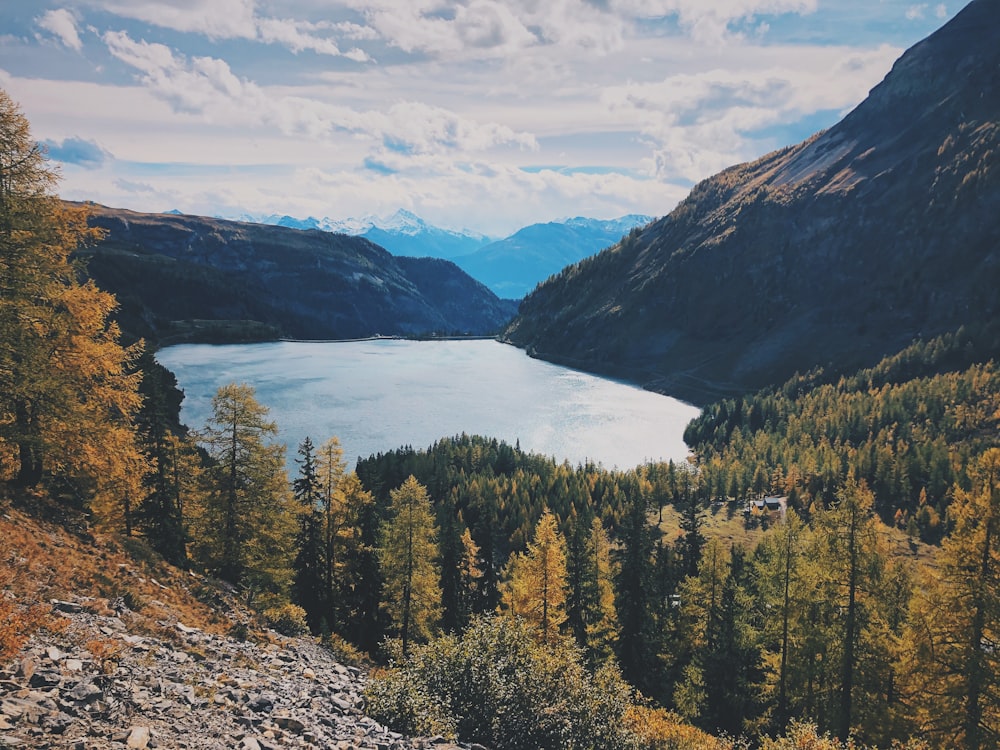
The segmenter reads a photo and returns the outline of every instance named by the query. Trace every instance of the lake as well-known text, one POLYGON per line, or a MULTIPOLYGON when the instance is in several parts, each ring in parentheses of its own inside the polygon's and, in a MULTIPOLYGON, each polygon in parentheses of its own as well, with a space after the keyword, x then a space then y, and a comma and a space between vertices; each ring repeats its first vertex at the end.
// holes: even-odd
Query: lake
POLYGON ((490 340, 417 341, 377 340, 346 342, 281 342, 233 345, 177 345, 160 350, 155 357, 175 374, 185 394, 181 420, 194 429, 202 428, 211 412, 211 399, 220 386, 232 382, 253 385, 258 402, 268 407, 289 452, 289 465, 301 440, 308 435, 316 446, 337 435, 351 467, 356 459, 407 445, 423 450, 439 439, 465 433, 496 438, 574 465, 590 460, 611 468, 630 469, 649 460, 683 459, 688 452, 681 436, 688 422, 699 414, 698 407, 621 382, 596 376, 530 358, 522 350, 490 340))

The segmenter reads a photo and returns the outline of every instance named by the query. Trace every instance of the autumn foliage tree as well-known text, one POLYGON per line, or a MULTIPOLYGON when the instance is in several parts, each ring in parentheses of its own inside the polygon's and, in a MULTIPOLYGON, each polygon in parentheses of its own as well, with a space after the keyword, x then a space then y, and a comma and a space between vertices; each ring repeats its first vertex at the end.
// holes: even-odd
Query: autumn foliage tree
POLYGON ((566 545, 558 529, 555 516, 547 509, 537 524, 533 540, 529 543, 526 551, 512 556, 502 600, 507 611, 526 622, 530 630, 542 644, 550 644, 558 638, 561 628, 567 617, 566 607, 567 579, 566 545))
POLYGON ((432 634, 440 616, 441 604, 440 574, 438 563, 437 529, 426 488, 411 475, 401 486, 391 492, 390 518, 382 527, 379 551, 379 557, 384 584, 382 603, 401 639, 403 654, 408 653, 410 641, 425 640, 432 634))
POLYGON ((1000 655, 996 646, 1000 641, 1000 462, 1000 449, 990 448, 976 462, 971 472, 973 478, 969 488, 958 488, 948 514, 955 527, 936 554, 937 566, 927 571, 914 597, 907 640, 910 657, 907 696, 922 732, 933 738, 939 746, 960 747, 972 750, 996 746, 1000 739, 1000 655))
POLYGON ((94 507, 101 515, 129 518, 130 504, 140 501, 140 479, 145 471, 144 457, 137 448, 133 418, 141 402, 138 390, 140 377, 134 365, 142 346, 122 347, 117 326, 108 319, 116 305, 115 297, 84 281, 73 253, 97 236, 87 226, 85 209, 66 206, 52 193, 58 174, 47 165, 43 151, 31 136, 29 123, 9 96, 0 90, 0 470, 6 482, 26 489, 43 483, 94 507))
POLYGON ((213 414, 201 437, 215 463, 208 472, 210 487, 198 524, 198 547, 200 561, 224 579, 238 585, 265 604, 268 598, 281 598, 291 584, 293 547, 297 515, 284 466, 284 446, 266 441, 276 433, 276 425, 267 419, 268 409, 257 402, 253 387, 229 383, 219 389, 212 402, 213 414))

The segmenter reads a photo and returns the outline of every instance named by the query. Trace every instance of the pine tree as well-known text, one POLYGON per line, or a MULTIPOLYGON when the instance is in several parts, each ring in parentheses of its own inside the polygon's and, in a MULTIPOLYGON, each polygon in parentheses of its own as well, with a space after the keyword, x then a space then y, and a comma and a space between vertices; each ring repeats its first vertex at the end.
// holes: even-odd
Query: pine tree
POLYGON ((390 518, 382 527, 379 557, 384 584, 382 603, 401 639, 403 653, 407 654, 411 640, 425 640, 431 636, 440 616, 441 589, 438 563, 437 531, 427 490, 411 475, 400 487, 390 492, 390 518))
POLYGON ((662 688, 660 677, 657 630, 653 614, 655 609, 653 572, 654 530, 648 523, 646 498, 640 493, 632 498, 621 531, 622 545, 616 599, 620 629, 618 656, 625 677, 647 696, 655 696, 662 688))
POLYGON ((479 559, 480 550, 472 538, 471 533, 462 523, 452 504, 443 501, 438 507, 441 566, 442 573, 441 580, 443 614, 441 624, 443 629, 452 632, 461 632, 466 628, 475 609, 482 572, 479 559))
POLYGON ((688 576, 697 576, 703 547, 706 540, 701 531, 703 521, 700 514, 699 489, 697 485, 697 480, 692 477, 690 471, 684 471, 682 477, 681 515, 680 526, 682 534, 680 541, 681 555, 688 576))
POLYGON ((579 522, 572 534, 568 552, 568 575, 567 626, 592 666, 599 666, 614 657, 614 649, 618 641, 619 630, 614 590, 614 571, 610 554, 611 544, 599 518, 593 518, 589 526, 579 522))
POLYGON ((145 496, 138 511, 143 532, 154 548, 168 561, 179 566, 186 566, 188 533, 184 505, 197 502, 201 472, 200 462, 194 445, 182 437, 176 422, 183 396, 177 389, 174 375, 161 366, 149 355, 144 355, 142 362, 143 379, 140 389, 144 399, 137 420, 139 439, 150 463, 150 469, 145 478, 145 496))
POLYGON ((545 645, 553 643, 558 639, 561 628, 566 619, 566 552, 565 543, 557 527, 555 516, 546 508, 537 524, 533 540, 529 543, 525 552, 514 555, 509 562, 507 579, 503 593, 504 608, 511 614, 525 621, 541 643, 545 645))
POLYGON ((567 616, 566 626, 580 647, 584 647, 586 636, 587 614, 594 605, 595 592, 593 564, 588 548, 590 526, 578 519, 571 525, 567 540, 567 600, 566 604, 567 616))
POLYGON ((342 537, 351 534, 347 524, 347 510, 344 490, 346 466, 343 457, 343 452, 338 438, 332 436, 317 450, 315 471, 318 488, 318 498, 322 513, 322 532, 324 540, 323 560, 324 594, 324 609, 323 616, 331 626, 338 618, 337 610, 339 605, 337 572, 343 563, 338 559, 342 537))
POLYGON ((265 439, 277 433, 276 425, 267 419, 268 409, 257 402, 253 388, 247 385, 230 384, 221 387, 212 399, 213 413, 201 437, 215 463, 209 472, 210 490, 206 499, 197 539, 200 555, 205 564, 224 579, 242 587, 252 596, 281 597, 290 585, 292 576, 292 549, 297 516, 284 467, 284 448, 279 444, 267 444, 265 439))
POLYGON ((141 479, 147 468, 137 444, 133 419, 141 403, 138 388, 141 377, 135 367, 142 343, 124 349, 119 342, 119 328, 108 319, 117 304, 113 296, 98 289, 92 282, 81 283, 74 252, 98 235, 86 225, 86 209, 66 206, 52 192, 58 174, 46 164, 43 151, 31 135, 29 123, 6 92, 0 91, 0 342, 0 465, 8 468, 3 479, 22 489, 35 486, 44 480, 61 495, 71 494, 90 505, 102 519, 131 526, 133 511, 141 496, 141 479))
POLYGON ((325 523, 322 505, 322 494, 317 472, 313 444, 308 435, 299 446, 296 462, 299 466, 299 474, 293 482, 293 493, 299 505, 299 525, 295 543, 296 554, 293 566, 292 600, 305 610, 307 623, 313 632, 321 632, 324 621, 329 627, 329 622, 325 620, 330 596, 330 591, 326 576, 326 556, 325 523))
POLYGON ((755 623, 756 611, 745 554, 741 548, 735 547, 730 551, 728 563, 722 563, 723 552, 717 542, 712 542, 703 559, 699 579, 688 579, 682 590, 686 610, 696 613, 692 619, 696 644, 686 671, 686 681, 680 686, 678 704, 687 715, 708 729, 733 734, 742 733, 761 710, 760 687, 764 676, 760 640, 755 623))
POLYGON ((789 661, 792 650, 792 629, 795 606, 806 597, 802 588, 805 577, 802 570, 805 564, 802 548, 805 530, 795 511, 789 510, 786 514, 784 523, 766 536, 755 551, 755 566, 760 596, 764 609, 774 614, 764 620, 765 632, 765 648, 770 648, 771 660, 770 672, 775 684, 776 702, 772 721, 776 730, 783 731, 790 719, 789 698, 789 661))

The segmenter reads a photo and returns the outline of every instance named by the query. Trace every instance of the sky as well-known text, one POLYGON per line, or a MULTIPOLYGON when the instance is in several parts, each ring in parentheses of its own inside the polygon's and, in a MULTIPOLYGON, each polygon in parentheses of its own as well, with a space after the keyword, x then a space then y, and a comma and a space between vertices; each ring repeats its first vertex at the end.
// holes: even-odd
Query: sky
POLYGON ((575 216, 612 218, 631 213, 665 216, 698 182, 724 168, 800 141, 844 117, 885 76, 901 53, 955 16, 965 1, 919 2, 908 0, 334 0, 0 0, 0 85, 19 105, 62 176, 58 191, 65 198, 148 212, 174 211, 220 217, 279 215, 340 219, 408 210, 439 226, 503 237, 528 224, 575 216))

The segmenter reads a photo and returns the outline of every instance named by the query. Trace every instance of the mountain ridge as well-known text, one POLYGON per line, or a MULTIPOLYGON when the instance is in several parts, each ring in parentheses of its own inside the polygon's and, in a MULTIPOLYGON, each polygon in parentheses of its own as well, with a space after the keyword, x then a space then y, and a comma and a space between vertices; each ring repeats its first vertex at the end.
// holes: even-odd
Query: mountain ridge
POLYGON ((358 338, 375 335, 493 334, 513 315, 514 303, 501 300, 450 262, 413 259, 403 262, 369 240, 315 230, 303 230, 176 214, 147 214, 89 204, 90 223, 106 232, 102 241, 84 251, 88 272, 101 287, 115 294, 120 304, 119 319, 127 333, 159 342, 193 340, 236 341, 283 337, 312 339, 358 338))
POLYGON ((868 365, 910 343, 997 316, 999 302, 995 290, 1000 282, 1000 224, 994 207, 1000 202, 1000 53, 995 42, 1000 20, 987 0, 974 0, 949 23, 905 53, 865 101, 833 127, 802 142, 726 170, 702 182, 670 214, 600 254, 568 268, 528 296, 503 337, 539 357, 627 377, 698 403, 782 382, 796 372, 821 367, 844 371, 868 365))
POLYGON ((492 289, 498 296, 509 298, 522 298, 538 284, 567 266, 612 245, 637 226, 650 223, 654 217, 630 214, 615 219, 604 220, 579 217, 530 225, 519 230, 511 236, 487 245, 472 253, 454 259, 457 265, 492 289))
POLYGON ((332 219, 328 217, 318 218, 312 216, 302 219, 286 215, 273 214, 260 216, 249 214, 240 214, 238 221, 307 230, 312 229, 363 237, 387 249, 395 256, 453 258, 472 252, 493 241, 491 237, 467 229, 459 230, 445 229, 428 223, 420 217, 405 209, 399 209, 389 216, 366 215, 360 218, 332 219))

